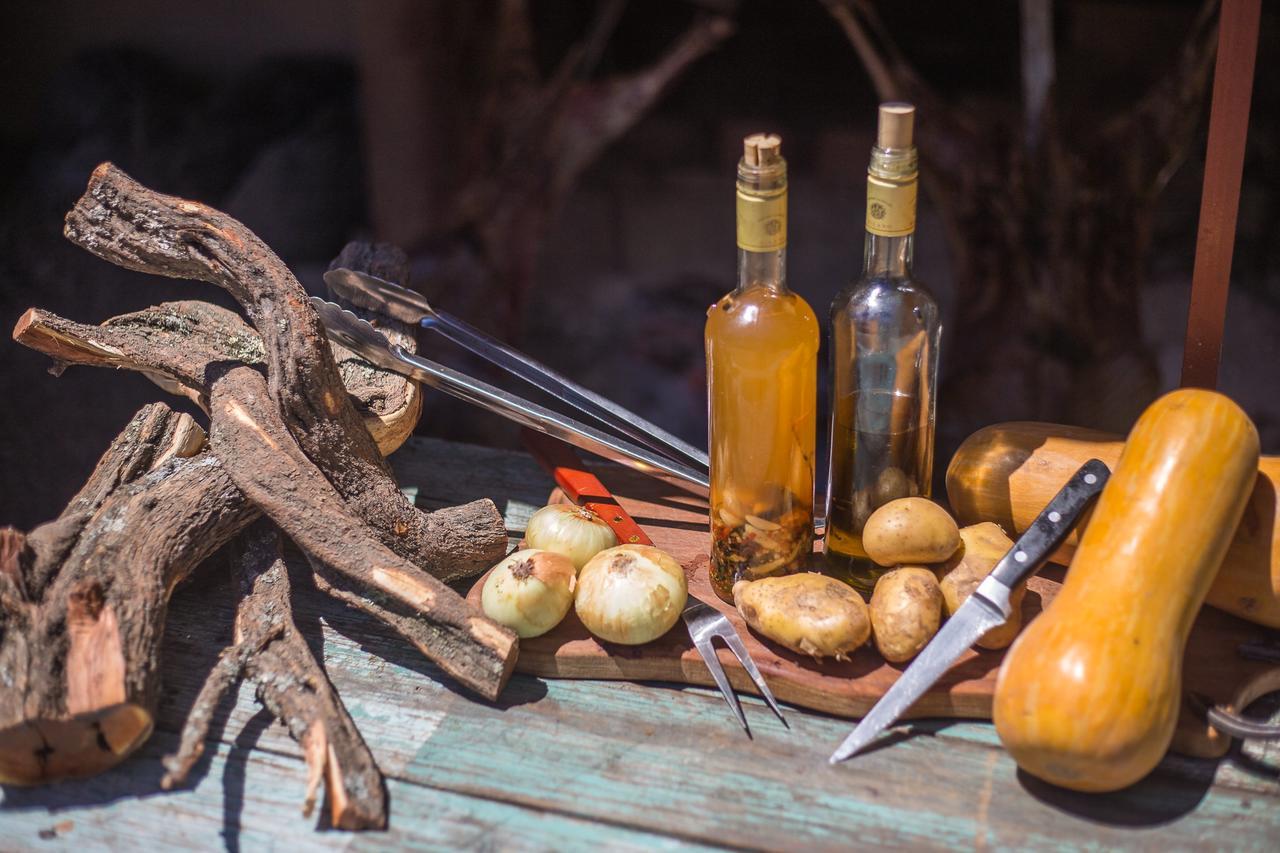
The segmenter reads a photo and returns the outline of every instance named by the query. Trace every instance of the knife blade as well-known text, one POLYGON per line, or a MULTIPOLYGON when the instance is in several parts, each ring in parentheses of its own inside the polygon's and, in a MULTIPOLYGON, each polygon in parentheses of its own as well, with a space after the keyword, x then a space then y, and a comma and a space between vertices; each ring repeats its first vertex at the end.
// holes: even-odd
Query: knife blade
POLYGON ((1015 587, 1038 570, 1066 536, 1090 501, 1100 493, 1110 474, 1109 469, 1099 460, 1091 459, 1080 468, 1037 517, 966 601, 945 624, 910 666, 845 739, 828 761, 833 764, 846 760, 864 748, 897 719, 942 676, 963 653, 989 630, 1005 623, 1012 612, 1010 597, 1015 587))
POLYGON ((344 268, 337 268, 324 273, 324 282, 334 292, 360 307, 385 313, 397 319, 439 333, 449 340, 582 412, 618 433, 686 465, 702 470, 709 468, 708 454, 607 398, 577 383, 526 354, 509 346, 459 318, 432 306, 422 294, 369 274, 344 268))

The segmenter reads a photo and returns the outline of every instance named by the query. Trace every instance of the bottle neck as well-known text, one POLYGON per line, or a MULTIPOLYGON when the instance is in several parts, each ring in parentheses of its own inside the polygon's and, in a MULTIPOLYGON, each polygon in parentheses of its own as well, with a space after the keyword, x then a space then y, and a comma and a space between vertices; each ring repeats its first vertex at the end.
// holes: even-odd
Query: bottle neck
POLYGON ((787 293, 786 274, 786 247, 770 251, 752 251, 739 247, 738 252, 738 277, 737 292, 741 292, 753 287, 764 287, 779 293, 787 293))
POLYGON ((868 231, 865 238, 863 278, 907 279, 911 277, 913 262, 913 250, 914 234, 890 237, 878 235, 868 231))
POLYGON ((866 238, 864 256, 864 277, 880 279, 904 279, 910 277, 913 260, 913 237, 916 225, 916 210, 918 183, 918 159, 915 147, 909 145, 899 148, 872 147, 867 180, 866 238))
POLYGON ((779 156, 763 166, 750 164, 745 157, 738 164, 736 191, 736 205, 738 264, 738 279, 737 292, 756 287, 764 287, 779 293, 786 293, 787 191, 786 162, 779 156))

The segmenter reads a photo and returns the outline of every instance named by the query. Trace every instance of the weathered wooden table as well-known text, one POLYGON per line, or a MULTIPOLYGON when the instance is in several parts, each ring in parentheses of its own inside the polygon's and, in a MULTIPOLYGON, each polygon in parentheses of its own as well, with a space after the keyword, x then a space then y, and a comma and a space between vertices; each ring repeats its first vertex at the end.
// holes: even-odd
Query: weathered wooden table
MULTIPOLYGON (((1142 847, 1280 850, 1280 747, 1252 746, 1217 763, 1170 757, 1148 779, 1124 793, 1097 797, 1058 791, 1018 772, 986 722, 926 721, 907 726, 896 742, 833 769, 825 759, 851 726, 848 721, 788 708, 788 731, 756 699, 744 699, 755 737, 748 741, 715 691, 677 686, 541 680, 517 674, 497 705, 460 694, 415 652, 366 618, 311 590, 300 590, 296 613, 387 777, 392 813, 388 832, 356 834, 316 831, 316 819, 299 816, 306 777, 298 746, 257 704, 248 685, 217 721, 188 789, 162 793, 160 758, 177 746, 176 733, 205 673, 229 638, 231 606, 224 581, 208 571, 175 593, 164 651, 165 696, 156 733, 138 754, 107 775, 45 788, 5 788, 0 806, 0 850, 209 848, 302 850, 339 848, 646 849, 689 845, 797 850, 878 845, 917 848, 1142 847)), ((517 535, 529 513, 544 502, 553 484, 528 456, 416 438, 392 458, 403 485, 420 485, 419 504, 434 506, 485 496, 495 499, 517 535)))

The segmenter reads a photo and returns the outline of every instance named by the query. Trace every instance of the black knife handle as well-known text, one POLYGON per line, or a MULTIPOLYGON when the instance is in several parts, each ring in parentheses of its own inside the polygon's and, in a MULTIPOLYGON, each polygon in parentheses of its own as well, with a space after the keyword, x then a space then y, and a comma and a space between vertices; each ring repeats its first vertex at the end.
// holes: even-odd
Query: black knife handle
POLYGON ((1038 570, 1069 533, 1086 507, 1102 490, 1110 475, 1110 471, 1104 463, 1096 459, 1089 459, 1072 477, 1036 518, 1011 549, 993 569, 991 576, 1011 589, 1038 570))

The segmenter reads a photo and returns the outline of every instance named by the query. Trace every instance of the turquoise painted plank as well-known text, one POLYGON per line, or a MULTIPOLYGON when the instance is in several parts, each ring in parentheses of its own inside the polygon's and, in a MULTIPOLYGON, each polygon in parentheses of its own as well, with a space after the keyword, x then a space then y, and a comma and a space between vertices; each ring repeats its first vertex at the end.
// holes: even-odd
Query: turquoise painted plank
MULTIPOLYGON (((788 838, 819 844, 839 843, 852 824, 860 833, 879 826, 887 832, 880 840, 903 839, 904 827, 920 826, 913 790, 927 799, 938 823, 912 843, 941 838, 957 843, 982 831, 997 839, 1002 831, 1018 843, 1027 843, 1023 810, 1036 804, 1006 756, 988 744, 995 742, 988 724, 954 723, 935 736, 920 736, 867 757, 898 773, 873 772, 881 781, 872 793, 850 784, 867 776, 861 761, 830 770, 821 761, 850 725, 847 721, 792 711, 793 733, 782 728, 755 699, 747 701, 757 740, 748 743, 729 717, 721 699, 710 691, 602 682, 549 682, 517 677, 498 710, 445 689, 439 698, 446 712, 406 771, 410 776, 476 794, 603 819, 622 820, 713 841, 746 844, 788 838), (704 772, 752 790, 772 787, 779 798, 795 797, 804 807, 763 808, 758 815, 719 814, 715 796, 670 796, 658 810, 652 801, 675 787, 699 789, 688 780, 704 772), (980 790, 987 775, 1003 796, 1001 807, 987 812, 1005 823, 981 828, 980 790), (618 779, 598 777, 586 755, 623 763, 618 779), (984 733, 973 742, 946 735, 952 729, 984 733), (518 781, 528 778, 549 780, 531 794, 518 781), (899 805, 879 805, 876 797, 901 798, 899 805), (655 732, 673 730, 670 744, 655 732), (937 765, 953 765, 943 774, 934 770, 937 765), (926 773, 938 778, 913 782, 926 773)), ((1217 790, 1189 802, 1187 798, 1211 779, 1212 764, 1197 761, 1179 773, 1169 770, 1129 793, 1091 806, 1114 821, 1144 818, 1159 823, 1172 813, 1169 803, 1186 805, 1192 813, 1177 817, 1178 830, 1153 836, 1164 841, 1183 834, 1205 838, 1246 811, 1249 795, 1217 790)), ((369 674, 336 643, 327 650, 332 676, 345 696, 406 695, 417 688, 420 700, 430 702, 431 688, 407 668, 381 662, 369 674)), ((1045 805, 1046 816, 1036 816, 1044 843, 1063 832, 1106 837, 1087 815, 1073 815, 1069 809, 1091 801, 1067 799, 1062 808, 1045 805)), ((366 630, 355 614, 327 620, 363 648, 394 657, 397 643, 366 630)), ((381 742, 395 752, 412 748, 412 726, 381 742)), ((1260 813, 1244 834, 1275 831, 1276 818, 1260 813)), ((1131 841, 1139 829, 1120 833, 1113 841, 1131 841)), ((1274 802, 1275 784, 1261 800, 1274 802)))
MULTIPOLYGON (((1036 815, 1036 803, 1004 754, 990 747, 990 726, 958 722, 935 736, 918 737, 831 771, 821 761, 848 728, 847 721, 792 712, 796 733, 788 733, 754 700, 747 700, 758 739, 746 743, 728 715, 721 699, 708 691, 598 682, 548 682, 516 678, 498 710, 466 698, 416 671, 434 672, 357 613, 333 611, 326 600, 303 595, 298 611, 303 622, 325 612, 327 666, 383 766, 428 784, 594 819, 607 819, 708 840, 745 844, 765 837, 780 845, 789 837, 817 845, 838 844, 851 824, 861 833, 884 831, 878 840, 926 843, 943 837, 953 844, 978 835, 1034 846, 1064 833, 1128 844, 1149 833, 1140 827, 1110 837, 1082 810, 1085 806, 1114 822, 1141 819, 1158 822, 1186 807, 1191 813, 1176 817, 1177 832, 1154 833, 1155 842, 1183 836, 1205 839, 1245 812, 1248 796, 1221 790, 1195 797, 1209 782, 1212 765, 1192 762, 1193 772, 1166 772, 1126 795, 1096 802, 1067 797, 1059 807, 1041 804, 1047 814, 1036 815), (673 798, 658 809, 647 799, 703 770, 738 785, 796 797, 805 806, 785 805, 783 819, 772 806, 758 815, 716 815, 714 797, 673 798), (619 781, 595 778, 579 764, 581 754, 620 752, 638 764, 619 781), (663 749, 629 741, 627 733, 654 732, 663 718, 675 727, 677 760, 667 758, 663 749), (569 753, 552 760, 588 782, 579 789, 530 757, 559 747, 569 753), (866 776, 863 760, 886 758, 899 775, 875 769, 875 793, 847 785, 866 776), (980 818, 984 773, 992 776, 992 790, 1001 792, 1000 806, 980 818), (914 799, 929 801, 932 823, 913 816, 914 799), (556 780, 530 797, 520 779, 556 780), (982 732, 985 744, 947 736, 950 730, 982 732), (1041 826, 1039 834, 1024 828, 1029 821, 1041 826), (929 827, 914 835, 904 827, 929 827), (880 805, 878 797, 902 803, 880 805), (634 779, 645 780, 638 795, 634 779), (949 767, 940 776, 934 765, 949 767)), ((1244 825, 1244 841, 1275 830, 1275 819, 1265 812, 1244 825)), ((252 705, 236 713, 252 715, 252 705)))
MULTIPOLYGON (((297 747, 280 726, 265 725, 247 686, 220 713, 207 750, 214 756, 192 791, 158 793, 158 756, 171 745, 206 669, 229 638, 231 613, 222 578, 211 574, 177 591, 172 607, 163 663, 166 691, 155 738, 136 759, 98 778, 32 792, 6 792, 0 806, 0 847, 97 849, 144 846, 218 847, 227 813, 237 813, 237 840, 247 849, 369 847, 542 849, 651 848, 698 841, 786 849, 861 846, 1175 849, 1193 847, 1271 849, 1280 833, 1280 787, 1273 777, 1280 755, 1263 747, 1252 763, 1173 761, 1136 789, 1104 799, 1066 795, 1019 776, 986 723, 926 723, 912 728, 927 731, 835 769, 823 758, 848 729, 850 722, 791 709, 787 731, 755 699, 745 699, 756 739, 745 739, 717 694, 706 690, 603 682, 548 682, 517 676, 499 706, 474 701, 450 686, 434 667, 362 614, 339 607, 313 590, 297 590, 300 628, 323 653, 328 670, 388 778, 393 810, 390 834, 313 833, 312 822, 296 817, 305 779, 297 747), (69 819, 66 836, 38 837, 69 819)), ((488 495, 500 502, 514 531, 545 497, 551 483, 526 455, 413 440, 403 465, 428 506, 488 495)))
POLYGON ((517 851, 583 850, 605 848, 626 851, 686 849, 679 840, 418 785, 392 777, 387 780, 392 807, 391 827, 387 832, 353 833, 316 830, 318 813, 307 819, 299 813, 306 780, 301 758, 279 755, 260 743, 267 738, 260 717, 240 743, 213 742, 190 788, 159 793, 160 756, 176 745, 177 737, 161 731, 128 764, 94 778, 41 789, 6 789, 0 802, 0 850, 15 851, 217 850, 282 851, 289 853, 341 850, 430 850, 495 849, 517 851))

